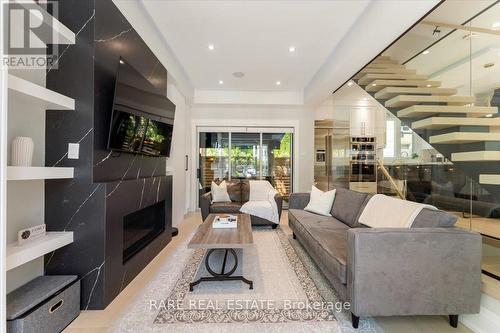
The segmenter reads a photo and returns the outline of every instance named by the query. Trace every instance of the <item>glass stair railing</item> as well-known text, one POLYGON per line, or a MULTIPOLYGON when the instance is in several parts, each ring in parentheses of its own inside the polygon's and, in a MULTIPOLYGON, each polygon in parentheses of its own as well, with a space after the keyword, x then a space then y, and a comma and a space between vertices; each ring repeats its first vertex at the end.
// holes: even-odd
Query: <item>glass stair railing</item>
POLYGON ((457 89, 441 87, 440 81, 430 81, 426 76, 417 74, 416 70, 407 68, 388 57, 380 56, 360 71, 354 78, 357 84, 373 97, 391 113, 452 162, 458 168, 488 192, 493 202, 500 202, 500 171, 498 163, 490 163, 500 161, 500 117, 497 117, 498 106, 474 106, 475 96, 457 96, 457 89))
MULTIPOLYGON (((384 157, 378 159, 378 193, 383 193, 414 201, 431 204, 458 216, 457 226, 478 232, 483 235, 483 249, 482 270, 484 274, 500 281, 500 119, 498 107, 500 103, 500 89, 496 89, 486 102, 477 96, 458 95, 458 89, 441 86, 441 81, 429 80, 426 75, 421 75, 414 69, 410 69, 385 56, 381 56, 361 70, 354 78, 356 84, 388 110, 388 119, 411 129, 410 140, 417 146, 427 146, 422 150, 433 156, 443 155, 444 159, 415 158, 411 156, 397 157, 391 160, 384 157)), ((403 138, 399 145, 403 146, 403 138)))

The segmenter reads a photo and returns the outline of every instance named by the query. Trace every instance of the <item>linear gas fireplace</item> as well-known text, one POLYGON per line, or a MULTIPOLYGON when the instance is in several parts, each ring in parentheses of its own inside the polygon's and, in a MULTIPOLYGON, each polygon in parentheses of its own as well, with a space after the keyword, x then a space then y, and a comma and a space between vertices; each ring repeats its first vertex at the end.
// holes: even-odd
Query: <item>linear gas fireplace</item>
POLYGON ((159 235, 165 231, 165 199, 155 204, 129 214, 123 217, 123 263, 126 262, 145 247, 159 235))

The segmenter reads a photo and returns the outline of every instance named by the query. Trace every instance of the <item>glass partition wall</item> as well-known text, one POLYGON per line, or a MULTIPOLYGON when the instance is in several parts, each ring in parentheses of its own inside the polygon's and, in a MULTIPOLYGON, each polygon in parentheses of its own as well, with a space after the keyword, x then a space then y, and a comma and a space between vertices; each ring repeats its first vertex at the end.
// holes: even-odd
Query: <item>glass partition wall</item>
MULTIPOLYGON (((469 13, 465 17, 459 7, 464 5, 459 1, 445 1, 371 63, 366 66, 332 97, 348 89, 359 90, 359 98, 378 102, 377 112, 385 113, 382 121, 373 121, 372 130, 385 132, 381 139, 377 138, 377 185, 373 192, 383 193, 414 201, 430 204, 458 216, 457 227, 477 231, 483 235, 483 254, 482 269, 484 274, 500 281, 500 118, 499 114, 500 98, 500 2, 468 2, 469 13)), ((352 107, 350 129, 361 126, 352 107)))
POLYGON ((199 160, 198 165, 199 195, 209 192, 212 181, 225 179, 226 180, 235 179, 268 180, 273 186, 284 198, 284 208, 288 208, 288 198, 292 190, 293 142, 293 129, 285 128, 236 128, 213 129, 207 128, 199 129, 199 160))

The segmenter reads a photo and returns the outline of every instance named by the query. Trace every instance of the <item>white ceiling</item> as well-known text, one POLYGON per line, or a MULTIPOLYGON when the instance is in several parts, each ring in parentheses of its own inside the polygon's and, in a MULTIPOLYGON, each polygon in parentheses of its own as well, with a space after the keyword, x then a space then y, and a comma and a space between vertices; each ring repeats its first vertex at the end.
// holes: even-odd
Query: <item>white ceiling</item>
POLYGON ((301 91, 305 88, 370 2, 370 0, 345 1, 176 1, 147 0, 142 3, 184 69, 194 88, 201 90, 222 90, 301 91), (238 79, 233 77, 232 73, 237 71, 245 73, 245 77, 238 79), (292 45, 296 47, 295 53, 289 53, 288 48, 292 45), (215 46, 215 50, 211 51, 207 48, 212 42, 215 46), (224 84, 220 85, 218 80, 223 80, 224 84), (275 81, 280 81, 281 85, 277 86, 275 81))

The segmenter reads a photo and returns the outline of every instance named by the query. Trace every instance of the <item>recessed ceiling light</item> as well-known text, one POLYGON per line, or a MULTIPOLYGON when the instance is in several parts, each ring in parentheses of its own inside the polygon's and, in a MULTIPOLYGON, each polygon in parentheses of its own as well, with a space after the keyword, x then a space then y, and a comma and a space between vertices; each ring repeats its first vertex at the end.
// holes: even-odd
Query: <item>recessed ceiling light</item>
POLYGON ((124 64, 124 61, 120 59, 119 62, 120 64, 124 64))
POLYGON ((221 85, 224 83, 223 80, 219 80, 218 82, 220 86, 221 85))
POLYGON ((290 54, 291 53, 295 52, 296 49, 295 46, 290 46, 289 49, 290 54))
POLYGON ((431 84, 427 84, 426 87, 431 87, 432 85, 431 84))
POLYGON ((238 72, 234 72, 232 73, 233 77, 237 78, 241 78, 244 77, 245 74, 242 72, 236 71, 238 72))
POLYGON ((424 55, 426 55, 430 53, 430 51, 429 50, 425 50, 421 53, 424 55))
POLYGON ((490 118, 493 117, 493 114, 489 114, 484 117, 490 118))
POLYGON ((347 84, 348 86, 352 86, 353 84, 352 80, 351 82, 350 80, 347 84))
POLYGON ((215 49, 215 45, 213 44, 209 44, 208 47, 209 50, 214 50, 215 49))
POLYGON ((281 83, 280 81, 276 81, 276 85, 278 86, 282 84, 281 83))
POLYGON ((374 83, 373 82, 372 86, 376 86, 378 84, 374 83))

